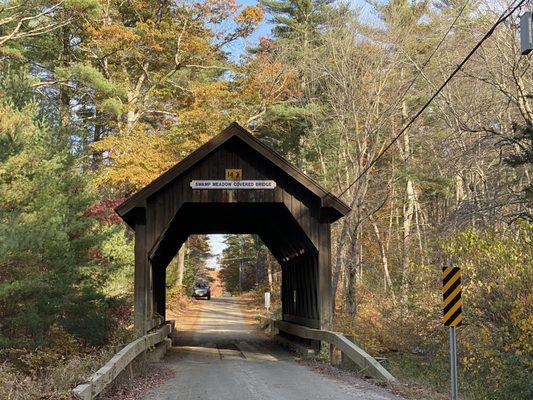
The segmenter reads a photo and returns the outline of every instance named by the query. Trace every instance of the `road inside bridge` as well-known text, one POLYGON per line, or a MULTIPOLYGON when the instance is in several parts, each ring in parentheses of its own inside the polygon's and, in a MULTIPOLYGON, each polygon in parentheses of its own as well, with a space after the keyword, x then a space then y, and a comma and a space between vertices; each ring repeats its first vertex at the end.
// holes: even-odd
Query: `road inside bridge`
POLYGON ((190 330, 180 333, 179 345, 172 348, 162 361, 176 374, 160 386, 146 393, 144 400, 191 399, 220 400, 276 399, 293 400, 329 399, 342 400, 355 399, 378 400, 401 399, 387 391, 358 378, 340 380, 314 370, 303 363, 297 362, 294 355, 280 347, 266 336, 255 333, 255 328, 244 316, 237 300, 232 298, 214 298, 210 301, 199 301, 200 314, 194 326, 181 328, 190 330))

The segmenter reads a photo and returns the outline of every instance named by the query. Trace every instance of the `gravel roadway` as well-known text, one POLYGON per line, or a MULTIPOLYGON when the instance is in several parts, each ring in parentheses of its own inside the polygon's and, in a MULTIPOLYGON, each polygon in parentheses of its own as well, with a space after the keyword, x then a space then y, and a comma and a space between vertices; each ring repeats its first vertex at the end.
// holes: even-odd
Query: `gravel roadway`
POLYGON ((174 376, 156 388, 145 393, 144 400, 193 400, 239 400, 258 399, 309 400, 313 399, 328 400, 342 400, 355 399, 378 400, 401 399, 391 393, 364 380, 353 377, 348 380, 339 379, 314 370, 304 363, 297 361, 295 355, 279 346, 266 336, 255 332, 255 327, 244 316, 237 300, 230 298, 214 298, 210 301, 200 301, 200 313, 194 325, 180 327, 179 344, 171 348, 161 363, 173 370, 174 376))

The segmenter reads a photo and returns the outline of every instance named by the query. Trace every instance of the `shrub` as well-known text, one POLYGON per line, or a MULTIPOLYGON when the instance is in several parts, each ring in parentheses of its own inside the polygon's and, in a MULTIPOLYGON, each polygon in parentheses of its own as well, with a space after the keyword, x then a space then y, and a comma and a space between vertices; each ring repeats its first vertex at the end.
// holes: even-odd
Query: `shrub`
MULTIPOLYGON (((533 385, 530 378, 533 371, 532 347, 533 343, 533 296, 530 291, 533 286, 533 247, 531 242, 532 224, 523 224, 509 229, 489 229, 477 232, 470 229, 456 234, 441 242, 441 250, 451 258, 462 270, 464 325, 458 329, 458 357, 462 391, 471 399, 515 399, 532 397, 533 385)), ((335 319, 335 329, 354 335, 356 341, 373 354, 380 353, 388 354, 392 361, 391 369, 401 378, 417 381, 444 391, 448 389, 446 376, 448 365, 448 331, 442 324, 440 266, 413 265, 415 276, 410 283, 410 290, 405 302, 394 302, 390 295, 361 284, 358 289, 359 300, 357 317, 351 318, 339 311, 335 319)))

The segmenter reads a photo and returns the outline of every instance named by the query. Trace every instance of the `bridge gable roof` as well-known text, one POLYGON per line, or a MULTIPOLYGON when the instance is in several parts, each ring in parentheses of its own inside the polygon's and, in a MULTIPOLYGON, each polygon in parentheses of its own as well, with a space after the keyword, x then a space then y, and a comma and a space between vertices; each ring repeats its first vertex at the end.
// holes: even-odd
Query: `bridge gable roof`
POLYGON ((235 137, 239 139, 285 174, 290 177, 309 192, 320 200, 321 208, 327 209, 329 215, 328 219, 331 223, 350 212, 350 207, 341 200, 329 192, 311 178, 288 162, 285 158, 262 142, 248 131, 237 123, 233 122, 219 134, 191 153, 174 166, 120 204, 115 210, 128 224, 133 225, 133 216, 136 209, 145 207, 147 198, 152 196, 185 172, 193 168, 229 140, 235 137))

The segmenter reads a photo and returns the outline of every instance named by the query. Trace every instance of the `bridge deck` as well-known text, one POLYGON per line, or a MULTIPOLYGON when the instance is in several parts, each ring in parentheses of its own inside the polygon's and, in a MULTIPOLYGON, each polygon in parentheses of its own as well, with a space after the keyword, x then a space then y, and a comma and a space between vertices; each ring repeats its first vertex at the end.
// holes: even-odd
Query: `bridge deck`
POLYGON ((275 344, 269 337, 255 333, 255 327, 244 318, 241 309, 233 298, 224 298, 207 301, 198 301, 201 305, 201 313, 194 326, 188 326, 189 331, 182 332, 177 347, 173 347, 161 362, 174 371, 174 376, 158 388, 146 393, 144 400, 206 399, 228 400, 241 399, 286 399, 290 400, 327 399, 345 400, 354 399, 383 400, 400 398, 361 379, 345 374, 345 378, 334 378, 315 371, 303 363, 296 361, 294 355, 275 344))

